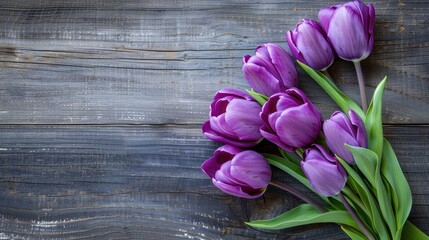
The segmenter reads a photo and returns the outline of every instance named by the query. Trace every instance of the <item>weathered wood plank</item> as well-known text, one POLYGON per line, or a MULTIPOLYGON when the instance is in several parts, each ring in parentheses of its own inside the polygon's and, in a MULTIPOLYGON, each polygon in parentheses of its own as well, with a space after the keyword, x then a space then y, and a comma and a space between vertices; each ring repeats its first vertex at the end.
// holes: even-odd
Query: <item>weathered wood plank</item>
MULTIPOLYGON (((264 199, 246 200, 228 196, 215 188, 199 169, 200 164, 211 155, 217 144, 204 139, 201 135, 199 126, 118 126, 114 127, 100 126, 47 126, 0 126, 0 238, 62 239, 81 238, 103 238, 178 239, 182 238, 203 239, 270 239, 274 238, 301 239, 345 239, 344 235, 336 225, 315 225, 274 232, 256 231, 245 226, 242 221, 271 218, 298 204, 298 200, 273 188, 269 188, 264 199)), ((414 205, 410 219, 424 231, 429 232, 429 186, 426 182, 429 176, 428 154, 429 126, 385 126, 385 132, 395 149, 412 188, 414 199, 414 205)), ((277 172, 275 176, 281 178, 296 188, 300 185, 277 172)))
MULTIPOLYGON (((315 18, 320 8, 334 2, 330 1, 305 2, 299 1, 140 1, 134 0, 120 1, 26 1, 0 1, 0 124, 33 124, 138 123, 201 123, 207 116, 208 106, 214 92, 224 87, 249 88, 241 75, 241 56, 251 54, 257 45, 268 41, 280 43, 285 48, 284 38, 285 32, 293 27, 298 20, 304 17, 315 18)), ((421 109, 429 109, 429 67, 429 34, 426 30, 429 26, 427 19, 428 4, 421 1, 383 1, 375 3, 377 14, 375 47, 372 55, 363 62, 368 85, 371 91, 385 74, 389 76, 385 102, 384 123, 428 123, 429 113, 421 109)), ((358 89, 351 64, 338 61, 330 71, 343 90, 357 100, 358 89)), ((332 103, 308 78, 302 76, 302 86, 327 116, 335 109, 332 103)))

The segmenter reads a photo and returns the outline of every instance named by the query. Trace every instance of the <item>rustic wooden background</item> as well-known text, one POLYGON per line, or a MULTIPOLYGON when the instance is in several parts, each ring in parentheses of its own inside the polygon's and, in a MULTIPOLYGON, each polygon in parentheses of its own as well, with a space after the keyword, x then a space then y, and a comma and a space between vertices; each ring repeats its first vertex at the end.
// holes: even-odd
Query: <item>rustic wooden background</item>
MULTIPOLYGON (((0 0, 0 239, 138 238, 143 239, 343 239, 347 238, 336 225, 315 225, 271 232, 252 229, 242 223, 247 220, 266 219, 277 215, 300 203, 297 199, 270 187, 263 199, 247 200, 228 196, 217 190, 200 170, 200 165, 219 145, 204 138, 199 127, 208 117, 208 110, 213 94, 222 87, 248 88, 241 72, 241 57, 252 53, 258 44, 274 41, 286 48, 285 34, 300 18, 316 18, 319 8, 339 1, 221 1, 201 0, 183 1, 93 0, 0 0)), ((372 55, 363 63, 369 94, 385 74, 389 77, 384 100, 384 130, 395 149, 412 189, 414 204, 410 220, 428 234, 429 230, 429 112, 429 1, 384 0, 374 3, 377 15, 375 45, 372 55)), ((358 101, 358 87, 352 64, 338 60, 330 70, 342 90, 358 101)), ((332 101, 307 77, 301 73, 301 85, 326 118, 336 109, 332 101)), ((282 179, 296 188, 300 185, 286 177, 282 179)))

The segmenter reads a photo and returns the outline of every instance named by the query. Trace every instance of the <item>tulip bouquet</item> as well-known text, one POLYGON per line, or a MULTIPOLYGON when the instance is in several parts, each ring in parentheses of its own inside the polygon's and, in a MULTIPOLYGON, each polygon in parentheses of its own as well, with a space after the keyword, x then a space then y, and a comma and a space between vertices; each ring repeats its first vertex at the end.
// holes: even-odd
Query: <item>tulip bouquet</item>
POLYGON ((370 55, 374 42, 374 7, 358 0, 322 9, 318 14, 319 22, 305 19, 298 23, 295 29, 287 32, 286 39, 290 49, 298 64, 333 100, 340 108, 324 121, 321 112, 298 87, 298 73, 294 62, 288 53, 278 45, 270 43, 259 46, 253 56, 244 56, 242 71, 252 89, 246 92, 228 88, 218 91, 210 108, 210 119, 202 125, 203 134, 209 139, 225 144, 217 149, 213 156, 202 164, 202 170, 211 178, 214 185, 225 193, 244 198, 256 198, 262 196, 270 184, 302 199, 305 203, 272 219, 247 222, 249 226, 262 229, 281 229, 313 223, 336 223, 353 239, 429 239, 427 235, 407 220, 412 204, 411 192, 391 145, 383 136, 382 121, 382 96, 386 78, 379 83, 368 108, 365 93, 363 74, 359 63, 370 55), (357 75, 362 103, 361 107, 339 90, 325 70, 334 62, 335 56, 354 63, 357 75), (272 167, 279 168, 315 193, 319 200, 315 200, 280 181, 272 179, 272 167), (262 153, 253 148, 264 140, 279 149, 274 152, 262 153))

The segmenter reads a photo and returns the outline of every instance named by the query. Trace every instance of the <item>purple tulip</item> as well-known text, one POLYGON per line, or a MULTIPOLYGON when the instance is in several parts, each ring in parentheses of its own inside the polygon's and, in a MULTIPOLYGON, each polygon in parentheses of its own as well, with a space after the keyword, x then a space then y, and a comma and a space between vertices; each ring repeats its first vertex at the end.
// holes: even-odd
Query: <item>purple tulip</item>
POLYGON ((347 179, 347 175, 345 171, 341 165, 334 156, 330 154, 321 146, 317 144, 313 144, 311 147, 306 149, 303 154, 303 161, 301 161, 301 167, 314 190, 320 194, 327 197, 335 196, 342 190, 346 183, 347 179))
POLYGON ((256 198, 261 196, 265 191, 267 186, 270 182, 271 178, 271 169, 266 159, 260 154, 251 150, 245 150, 245 151, 230 145, 224 145, 216 150, 211 158, 207 159, 202 165, 202 171, 211 178, 214 185, 225 193, 236 196, 246 198, 256 198))
POLYGON ((358 62, 368 57, 372 50, 374 43, 374 31, 375 11, 372 4, 366 5, 358 0, 339 5, 335 5, 321 10, 318 15, 319 20, 329 39, 333 47, 340 58, 351 61, 358 62))
POLYGON ((287 42, 292 53, 296 59, 315 69, 323 71, 327 69, 334 61, 335 55, 329 43, 326 38, 326 34, 317 22, 313 20, 304 19, 298 23, 293 31, 288 31, 286 35, 287 42))
POLYGON ((213 101, 210 107, 210 119, 203 124, 202 129, 205 136, 211 140, 244 148, 252 147, 258 144, 263 139, 258 129, 263 125, 259 115, 261 111, 261 107, 248 93, 233 89, 226 88, 216 93, 213 101))
POLYGON ((278 92, 283 92, 287 89, 298 85, 298 73, 291 57, 284 49, 277 45, 272 43, 269 43, 258 46, 254 56, 247 55, 243 57, 243 65, 242 69, 245 77, 250 85, 256 92, 269 96, 278 92))
POLYGON ((318 110, 310 101, 303 92, 296 88, 292 88, 283 93, 279 93, 272 95, 262 108, 261 117, 264 124, 261 128, 261 132, 262 136, 287 151, 292 152, 297 148, 299 148, 307 146, 314 142, 320 132, 322 124, 322 116, 318 110))
POLYGON ((349 111, 350 120, 343 112, 338 111, 334 112, 330 118, 324 122, 323 127, 323 131, 325 135, 326 141, 329 147, 332 152, 340 157, 350 164, 352 164, 355 162, 353 156, 349 150, 345 147, 345 143, 346 144, 359 147, 367 148, 367 136, 365 127, 363 122, 359 116, 352 110, 349 111))

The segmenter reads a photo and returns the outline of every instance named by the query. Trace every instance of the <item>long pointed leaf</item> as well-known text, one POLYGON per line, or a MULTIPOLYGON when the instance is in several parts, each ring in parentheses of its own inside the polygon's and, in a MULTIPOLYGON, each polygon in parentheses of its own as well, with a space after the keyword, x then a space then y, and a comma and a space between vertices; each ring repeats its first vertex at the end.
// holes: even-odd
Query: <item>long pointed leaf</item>
POLYGON ((367 239, 366 236, 357 230, 348 226, 341 226, 342 230, 353 240, 365 240, 367 239))
POLYGON ((269 154, 262 154, 267 160, 270 164, 282 170, 296 179, 307 187, 311 189, 311 186, 300 166, 297 166, 294 162, 290 161, 289 160, 275 155, 269 154))
POLYGON ((384 139, 383 158, 381 164, 381 173, 389 184, 392 191, 393 206, 396 212, 397 232, 394 239, 401 239, 401 231, 406 221, 411 210, 412 204, 412 197, 410 188, 406 179, 402 171, 395 154, 393 149, 388 141, 384 139))
POLYGON ((268 161, 270 165, 274 166, 282 170, 293 177, 300 182, 309 189, 315 193, 323 200, 329 204, 336 209, 342 209, 341 204, 339 204, 339 201, 335 198, 328 198, 317 193, 312 187, 310 183, 306 177, 300 166, 295 164, 294 162, 284 158, 275 155, 269 154, 262 154, 267 160, 268 161))
POLYGON ((393 211, 389 192, 384 183, 381 176, 380 169, 380 162, 381 162, 375 152, 365 148, 356 147, 352 146, 346 146, 351 152, 359 169, 368 180, 372 187, 373 192, 376 196, 380 209, 385 221, 389 228, 392 237, 396 235, 397 229, 396 220, 393 211))
POLYGON ((356 210, 356 212, 360 218, 361 219, 365 221, 368 220, 369 222, 371 215, 366 207, 362 201, 356 194, 356 193, 351 190, 348 186, 345 186, 342 190, 342 192, 351 203, 356 210))
POLYGON ((383 138, 382 119, 382 97, 385 84, 387 80, 386 76, 379 84, 375 90, 374 95, 367 112, 365 120, 364 120, 368 138, 368 149, 374 151, 381 160, 381 156, 383 149, 383 142, 384 136, 383 138))
POLYGON ((427 235, 419 229, 409 221, 406 221, 406 222, 403 229, 402 236, 401 240, 429 240, 429 236, 427 235))
POLYGON ((377 167, 378 158, 376 154, 372 151, 368 149, 364 148, 347 145, 346 146, 348 149, 352 154, 357 165, 359 169, 374 187, 375 185, 375 179, 377 167))
POLYGON ((250 90, 246 90, 246 92, 250 95, 262 106, 267 102, 268 98, 268 97, 262 94, 256 92, 252 89, 250 90))
POLYGON ((349 178, 352 178, 359 187, 358 192, 360 196, 364 198, 364 202, 368 202, 370 206, 365 206, 371 211, 373 230, 379 233, 380 239, 390 239, 389 234, 386 227, 383 219, 381 215, 379 207, 371 192, 366 185, 364 180, 360 177, 358 173, 349 166, 345 161, 338 157, 337 158, 338 160, 344 168, 349 175, 349 178))
POLYGON ((347 211, 335 210, 323 213, 322 213, 309 204, 303 204, 270 220, 261 220, 250 222, 246 222, 246 224, 252 227, 258 228, 275 230, 310 224, 319 223, 334 223, 346 225, 350 226, 356 229, 359 228, 347 211))
POLYGON ((337 88, 335 84, 327 77, 322 73, 313 69, 301 62, 297 61, 300 67, 318 84, 345 113, 348 115, 349 109, 353 109, 364 121, 365 117, 365 114, 359 106, 352 100, 337 88))

